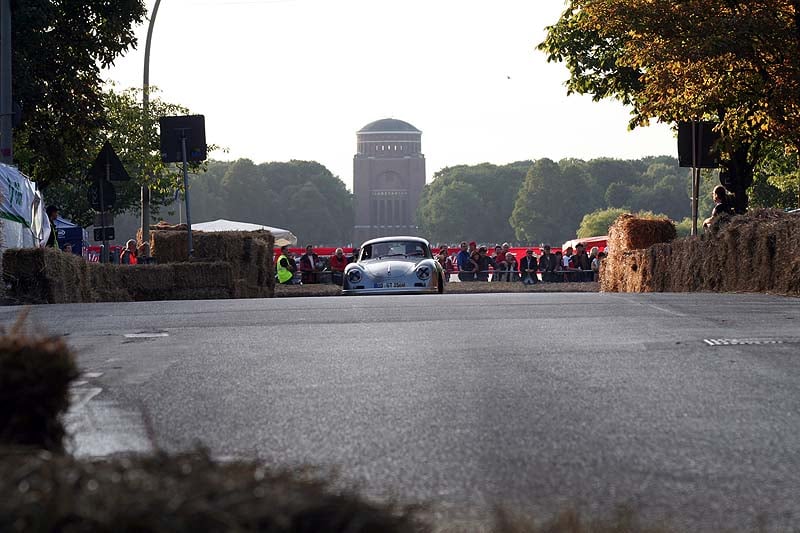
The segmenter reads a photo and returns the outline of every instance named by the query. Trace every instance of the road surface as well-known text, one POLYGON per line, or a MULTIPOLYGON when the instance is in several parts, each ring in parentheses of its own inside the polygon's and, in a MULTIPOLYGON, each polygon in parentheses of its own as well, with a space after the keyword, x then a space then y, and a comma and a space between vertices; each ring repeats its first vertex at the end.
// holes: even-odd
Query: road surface
MULTIPOLYGON (((344 479, 358 481, 371 496, 396 495, 406 501, 430 501, 449 516, 473 517, 496 503, 544 515, 568 505, 603 514, 621 502, 633 506, 646 520, 667 520, 676 528, 751 530, 761 513, 775 531, 797 526, 800 513, 800 300, 762 295, 678 294, 520 294, 346 297, 34 306, 30 322, 67 336, 85 374, 74 388, 76 403, 69 417, 76 454, 96 455, 158 446, 181 451, 202 443, 219 457, 259 457, 276 463, 338 466, 344 479)), ((8 324, 20 308, 0 308, 0 319, 8 324)))

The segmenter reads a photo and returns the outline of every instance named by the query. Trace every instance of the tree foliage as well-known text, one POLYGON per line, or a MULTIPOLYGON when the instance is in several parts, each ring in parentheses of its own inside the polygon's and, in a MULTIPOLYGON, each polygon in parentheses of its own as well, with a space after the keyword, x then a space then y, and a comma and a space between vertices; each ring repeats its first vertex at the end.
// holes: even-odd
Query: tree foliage
POLYGON ((343 182, 322 165, 313 161, 271 162, 258 165, 245 158, 232 162, 210 162, 207 173, 191 177, 190 186, 192 217, 194 221, 208 221, 222 218, 290 229, 301 241, 319 245, 342 245, 351 241, 354 221, 354 207, 352 194, 347 190, 343 182))
POLYGON ((484 240, 512 240, 514 234, 509 219, 520 186, 531 162, 523 161, 500 166, 487 163, 471 166, 463 165, 443 169, 435 174, 433 182, 424 188, 416 216, 422 232, 432 240, 463 240, 469 234, 471 239, 484 240))
POLYGON ((572 0, 558 22, 548 28, 548 36, 540 46, 552 61, 564 61, 570 72, 567 90, 592 95, 595 99, 616 98, 632 106, 631 126, 646 125, 652 118, 667 123, 706 118, 718 120, 724 165, 737 179, 738 195, 751 183, 754 168, 762 157, 763 142, 776 142, 798 152, 800 144, 800 0, 690 0, 679 2, 671 0, 572 0))
POLYGON ((64 0, 19 0, 12 3, 13 77, 13 96, 22 108, 22 122, 15 134, 15 158, 21 170, 34 178, 42 190, 65 179, 74 181, 86 171, 85 164, 92 159, 99 142, 100 130, 108 125, 102 88, 101 69, 108 67, 123 53, 137 44, 133 28, 144 20, 146 11, 142 0, 64 0))
MULTIPOLYGON (((106 121, 93 137, 86 142, 86 159, 74 158, 75 171, 50 184, 45 191, 47 202, 57 204, 65 216, 82 225, 92 224, 94 212, 88 202, 87 191, 92 179, 86 174, 105 141, 109 141, 131 177, 129 182, 114 182, 117 200, 111 212, 116 214, 140 209, 140 185, 147 184, 151 189, 152 210, 157 214, 159 206, 168 205, 174 200, 174 190, 183 190, 182 167, 174 164, 164 164, 161 160, 159 144, 158 117, 189 114, 189 110, 182 106, 162 101, 157 95, 157 89, 152 88, 149 108, 150 126, 144 133, 140 89, 128 89, 120 91, 111 86, 102 93, 102 102, 106 121)), ((189 166, 192 172, 200 172, 206 165, 193 163, 189 166)), ((209 145, 210 150, 216 149, 216 145, 209 145)))

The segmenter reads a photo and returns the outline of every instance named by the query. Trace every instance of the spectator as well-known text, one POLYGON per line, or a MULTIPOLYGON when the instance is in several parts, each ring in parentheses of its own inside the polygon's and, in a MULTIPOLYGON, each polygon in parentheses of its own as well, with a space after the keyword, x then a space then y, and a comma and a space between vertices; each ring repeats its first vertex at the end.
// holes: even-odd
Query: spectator
POLYGON ((57 238, 57 231, 55 222, 59 212, 58 207, 54 205, 51 205, 46 207, 46 214, 50 223, 51 230, 48 238, 46 243, 46 247, 51 247, 59 249, 57 238))
POLYGON ((538 263, 532 249, 527 249, 524 257, 520 261, 519 268, 521 280, 525 284, 533 284, 537 283, 538 279, 537 273, 538 269, 538 263))
POLYGON ((599 281, 599 276, 600 266, 602 261, 606 256, 606 252, 599 252, 595 258, 593 259, 591 267, 593 272, 594 281, 599 281))
POLYGON ((561 251, 557 251, 554 255, 556 259, 555 280, 559 282, 565 281, 564 276, 565 276, 564 272, 563 261, 563 256, 561 251))
POLYGON ((494 247, 493 264, 493 268, 494 272, 492 276, 492 281, 500 281, 500 271, 505 269, 505 254, 502 250, 502 246, 498 244, 494 247))
POLYGON ((507 252, 505 262, 506 263, 505 272, 505 276, 504 281, 510 282, 519 280, 518 273, 518 267, 516 259, 512 252, 507 252))
POLYGON ((64 246, 63 251, 66 253, 73 253, 73 248, 71 243, 66 243, 64 246))
POLYGON ((293 276, 296 271, 296 267, 290 259, 291 254, 288 245, 285 245, 280 248, 280 255, 276 263, 276 274, 279 284, 293 284, 293 276))
POLYGON ((306 253, 301 256, 300 261, 299 269, 301 273, 301 281, 305 284, 311 284, 318 283, 318 277, 317 272, 321 270, 320 260, 318 255, 314 253, 312 245, 306 245, 306 253))
POLYGON ((729 202, 727 190, 722 185, 718 185, 713 189, 712 194, 715 204, 711 216, 704 220, 703 224, 703 228, 709 227, 716 216, 724 214, 732 215, 735 213, 734 206, 729 202))
POLYGON ((352 253, 352 255, 348 258, 348 262, 353 263, 358 261, 359 253, 359 248, 353 248, 352 253))
POLYGON ((573 247, 568 247, 564 251, 563 256, 561 260, 561 264, 562 270, 569 270, 571 267, 571 261, 573 253, 573 247))
POLYGON ((551 247, 548 243, 542 247, 543 251, 538 261, 539 265, 539 269, 542 273, 542 282, 550 282, 559 281, 555 273, 555 271, 559 269, 559 260, 555 255, 551 253, 551 247))
POLYGON ((448 252, 449 254, 446 259, 445 264, 445 281, 450 281, 451 275, 458 271, 457 262, 457 251, 458 250, 454 249, 448 252))
POLYGON ((343 285, 343 272, 349 260, 344 255, 342 248, 336 248, 334 254, 330 259, 331 282, 339 285, 343 285))
POLYGON ((459 269, 459 273, 458 276, 460 281, 474 281, 475 277, 475 265, 468 250, 468 244, 463 240, 460 244, 460 250, 457 256, 457 265, 459 269))
POLYGON ((591 262, 585 250, 585 245, 582 243, 577 243, 575 253, 571 259, 571 267, 576 270, 580 271, 580 273, 576 274, 576 281, 589 281, 594 278, 592 273, 591 275, 591 262))
POLYGON ((478 248, 476 259, 476 281, 489 281, 489 267, 493 265, 494 263, 493 259, 487 255, 487 249, 484 245, 478 248))
POLYGON ((126 242, 125 247, 120 254, 119 261, 120 264, 127 264, 134 265, 138 263, 137 259, 136 240, 131 239, 126 242))

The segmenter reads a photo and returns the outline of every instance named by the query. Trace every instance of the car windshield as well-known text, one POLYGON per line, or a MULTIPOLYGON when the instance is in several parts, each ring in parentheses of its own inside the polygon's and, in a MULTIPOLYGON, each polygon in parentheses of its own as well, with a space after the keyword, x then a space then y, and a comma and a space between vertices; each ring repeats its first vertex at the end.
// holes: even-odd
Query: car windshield
POLYGON ((361 253, 360 260, 374 259, 388 257, 421 257, 431 258, 430 253, 427 246, 424 243, 416 241, 385 241, 363 246, 361 253))

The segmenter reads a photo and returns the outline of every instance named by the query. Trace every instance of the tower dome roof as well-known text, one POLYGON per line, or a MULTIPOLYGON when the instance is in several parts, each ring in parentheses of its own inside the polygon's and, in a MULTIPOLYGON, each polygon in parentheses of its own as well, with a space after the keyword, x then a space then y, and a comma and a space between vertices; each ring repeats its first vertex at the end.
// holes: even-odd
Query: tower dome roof
POLYGON ((390 132, 407 132, 420 133, 422 132, 412 125, 402 120, 388 118, 372 122, 363 127, 358 133, 390 132))

